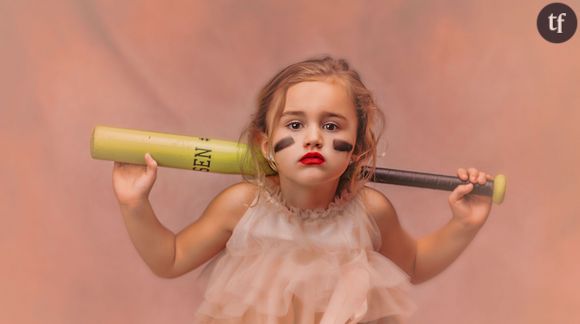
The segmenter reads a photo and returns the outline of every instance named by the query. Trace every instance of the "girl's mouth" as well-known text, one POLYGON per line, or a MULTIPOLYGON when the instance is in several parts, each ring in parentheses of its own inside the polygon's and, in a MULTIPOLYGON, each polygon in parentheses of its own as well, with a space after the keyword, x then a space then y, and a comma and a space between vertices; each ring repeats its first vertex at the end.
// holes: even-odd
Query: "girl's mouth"
POLYGON ((320 153, 316 152, 308 152, 299 160, 302 164, 309 165, 319 165, 325 162, 324 158, 320 153))

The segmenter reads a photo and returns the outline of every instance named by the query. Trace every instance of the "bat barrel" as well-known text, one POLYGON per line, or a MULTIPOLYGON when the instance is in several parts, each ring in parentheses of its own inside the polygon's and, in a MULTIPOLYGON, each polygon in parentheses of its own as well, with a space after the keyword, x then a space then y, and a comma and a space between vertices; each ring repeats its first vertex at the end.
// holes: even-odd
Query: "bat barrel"
POLYGON ((216 173, 239 174, 253 168, 244 166, 243 155, 247 149, 245 145, 233 142, 199 137, 176 135, 172 134, 102 126, 95 126, 91 138, 91 156, 95 159, 115 161, 145 165, 144 157, 145 153, 150 153, 157 162, 159 166, 216 173))

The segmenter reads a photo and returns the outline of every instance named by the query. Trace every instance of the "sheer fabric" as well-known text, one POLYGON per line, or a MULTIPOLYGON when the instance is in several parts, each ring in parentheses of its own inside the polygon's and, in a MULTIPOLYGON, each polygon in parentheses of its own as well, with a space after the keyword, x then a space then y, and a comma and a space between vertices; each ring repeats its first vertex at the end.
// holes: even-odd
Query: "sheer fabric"
POLYGON ((287 207, 279 191, 261 193, 238 223, 224 251, 210 263, 202 273, 207 281, 205 296, 196 316, 196 323, 298 323, 302 324, 373 323, 400 323, 414 308, 407 295, 408 276, 390 260, 377 252, 381 243, 380 232, 375 222, 366 214, 360 198, 362 189, 357 194, 345 196, 332 202, 327 209, 313 210, 303 210, 287 207))

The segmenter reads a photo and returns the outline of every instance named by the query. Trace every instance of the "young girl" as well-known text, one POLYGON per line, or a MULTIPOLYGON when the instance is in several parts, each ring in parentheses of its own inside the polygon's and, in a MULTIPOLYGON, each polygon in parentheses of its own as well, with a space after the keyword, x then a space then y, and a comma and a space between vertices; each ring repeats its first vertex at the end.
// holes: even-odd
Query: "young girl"
POLYGON ((215 197, 200 218, 176 235, 167 229, 156 218, 148 197, 156 178, 157 164, 149 154, 145 156, 147 167, 115 162, 113 172, 113 186, 130 236, 139 253, 156 275, 172 278, 185 274, 217 255, 203 272, 209 274, 205 295, 196 317, 198 323, 398 323, 414 308, 406 294, 408 283, 420 283, 438 274, 453 262, 472 240, 489 215, 491 204, 490 197, 469 195, 474 183, 484 184, 491 176, 474 168, 457 170, 458 177, 471 183, 456 187, 449 197, 452 216, 448 223, 431 235, 415 240, 402 229, 392 204, 382 193, 364 185, 373 173, 363 172, 363 165, 375 166, 377 135, 372 128, 384 118, 359 76, 345 61, 326 57, 301 62, 288 66, 271 79, 259 94, 258 109, 245 133, 257 173, 255 177, 229 187, 215 197), (257 159, 261 153, 277 173, 270 177, 257 159))

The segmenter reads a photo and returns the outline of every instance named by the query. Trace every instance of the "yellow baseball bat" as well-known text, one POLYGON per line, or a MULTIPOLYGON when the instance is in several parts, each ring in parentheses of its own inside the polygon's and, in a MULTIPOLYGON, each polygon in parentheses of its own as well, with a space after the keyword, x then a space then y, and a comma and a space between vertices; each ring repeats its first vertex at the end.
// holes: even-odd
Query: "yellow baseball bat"
MULTIPOLYGON (((253 170, 250 166, 245 166, 240 162, 248 146, 229 141, 164 133, 103 126, 96 126, 93 130, 91 138, 91 155, 93 159, 107 160, 145 165, 144 156, 147 152, 153 156, 159 166, 216 173, 235 174, 241 174, 242 170, 253 170)), ((264 159, 264 165, 268 165, 264 159)), ((270 173, 274 172, 270 168, 270 173)))
MULTIPOLYGON (((247 150, 247 145, 229 141, 148 131, 100 126, 96 126, 92 133, 90 147, 92 159, 107 160, 145 165, 144 156, 148 151, 157 162, 159 166, 183 169, 216 173, 236 174, 247 173, 252 174, 253 167, 242 158, 247 150)), ((372 180, 376 182, 452 191, 455 187, 468 182, 452 176, 383 168, 376 168, 372 180)), ((501 204, 504 200, 506 189, 506 177, 502 175, 496 175, 493 181, 489 181, 484 185, 475 184, 472 194, 491 196, 496 204, 501 204)), ((264 165, 268 175, 273 173, 265 159, 261 158, 260 162, 264 165)))

